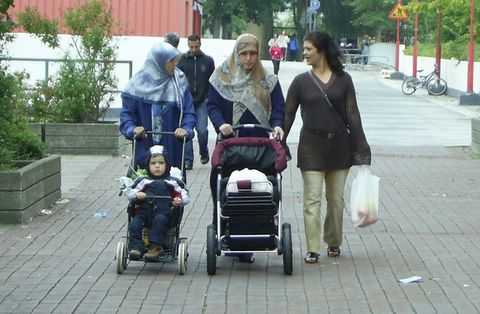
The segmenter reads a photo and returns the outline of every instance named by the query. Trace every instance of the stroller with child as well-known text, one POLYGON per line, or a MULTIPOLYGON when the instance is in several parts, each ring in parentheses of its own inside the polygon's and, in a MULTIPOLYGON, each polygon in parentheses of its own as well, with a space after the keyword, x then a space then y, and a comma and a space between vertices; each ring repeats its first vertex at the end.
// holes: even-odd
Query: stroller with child
MULTIPOLYGON (((228 255, 237 254, 270 253, 275 252, 283 256, 283 269, 285 274, 292 275, 293 263, 291 227, 289 223, 283 223, 281 200, 282 196, 282 178, 281 173, 286 167, 286 152, 279 140, 260 137, 235 137, 226 139, 220 139, 214 149, 212 156, 212 167, 210 181, 214 203, 214 222, 207 227, 207 273, 213 276, 216 272, 216 258, 222 254, 228 255)), ((272 133, 272 128, 254 124, 245 124, 232 127, 235 131, 244 128, 259 128, 272 133)))
MULTIPOLYGON (((163 242, 164 253, 154 260, 141 258, 140 261, 145 262, 160 262, 164 263, 171 262, 177 262, 178 266, 178 274, 183 275, 187 268, 188 249, 187 238, 180 236, 180 226, 182 219, 184 208, 183 206, 175 208, 171 217, 168 222, 168 227, 164 237, 164 244, 163 242)), ((130 239, 129 233, 127 228, 127 234, 118 242, 116 251, 117 269, 117 274, 122 274, 127 267, 130 261, 129 257, 130 239)), ((127 172, 127 176, 121 178, 124 190, 129 184, 131 185, 136 177, 143 175, 142 169, 136 169, 135 160, 135 153, 136 137, 132 142, 133 148, 131 161, 127 172)), ((185 188, 186 177, 185 164, 185 139, 183 139, 181 170, 172 166, 170 176, 183 188, 185 188)), ((128 226, 135 215, 137 208, 137 203, 134 201, 127 204, 127 216, 128 214, 127 226, 128 226)), ((164 196, 148 195, 145 200, 147 202, 149 210, 153 211, 156 200, 169 198, 171 197, 164 196)), ((144 227, 142 233, 142 237, 146 247, 149 247, 148 234, 149 229, 144 227)), ((174 132, 152 132, 148 131, 147 136, 156 134, 169 135, 173 136, 174 132)))

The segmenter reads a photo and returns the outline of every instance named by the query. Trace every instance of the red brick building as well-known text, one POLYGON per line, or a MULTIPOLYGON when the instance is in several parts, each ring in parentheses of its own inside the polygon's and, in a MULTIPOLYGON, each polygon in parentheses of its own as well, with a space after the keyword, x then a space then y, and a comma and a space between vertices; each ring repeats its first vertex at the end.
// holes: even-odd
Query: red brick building
MULTIPOLYGON (((182 37, 186 37, 192 33, 201 35, 201 23, 202 7, 205 0, 101 0, 111 7, 115 20, 120 24, 115 33, 119 35, 142 36, 157 36, 161 37, 168 32, 176 32, 182 37)), ((63 12, 67 9, 83 4, 88 0, 14 0, 15 8, 11 9, 11 14, 15 20, 15 13, 24 10, 26 6, 31 6, 37 8, 40 13, 50 18, 55 18, 61 21, 63 12)), ((16 32, 23 32, 20 28, 16 32)))

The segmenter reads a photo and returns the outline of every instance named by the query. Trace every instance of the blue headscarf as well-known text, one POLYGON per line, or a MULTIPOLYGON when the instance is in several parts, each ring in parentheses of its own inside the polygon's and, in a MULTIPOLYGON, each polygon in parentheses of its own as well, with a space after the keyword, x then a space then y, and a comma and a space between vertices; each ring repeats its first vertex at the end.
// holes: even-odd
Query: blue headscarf
POLYGON ((169 43, 159 42, 153 46, 148 55, 143 67, 131 78, 123 92, 144 100, 151 104, 162 101, 169 102, 175 102, 181 105, 181 97, 188 88, 188 83, 183 72, 176 68, 173 75, 168 73, 165 68, 165 65, 177 57, 180 52, 169 43))
MULTIPOLYGON (((177 58, 180 52, 169 43, 159 42, 153 46, 148 55, 143 67, 133 76, 125 88, 124 93, 129 94, 143 101, 152 105, 152 130, 157 132, 162 130, 162 117, 167 105, 176 105, 183 113, 183 96, 188 89, 188 82, 183 72, 176 68, 173 74, 168 73, 166 69, 166 64, 177 58)), ((162 136, 157 134, 152 137, 155 144, 159 144, 162 136)), ((182 117, 182 113, 178 122, 180 128, 182 117)))

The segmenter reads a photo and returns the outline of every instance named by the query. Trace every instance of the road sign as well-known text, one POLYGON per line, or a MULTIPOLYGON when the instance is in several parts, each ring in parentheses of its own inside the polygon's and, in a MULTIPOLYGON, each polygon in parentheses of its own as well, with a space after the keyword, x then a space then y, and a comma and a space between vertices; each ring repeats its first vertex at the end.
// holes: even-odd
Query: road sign
POLYGON ((310 5, 311 9, 316 11, 317 10, 320 8, 320 1, 316 0, 311 0, 310 3, 310 5))
POLYGON ((396 4, 390 13, 388 17, 389 19, 394 20, 398 20, 407 19, 408 17, 408 15, 406 7, 402 5, 402 4, 400 1, 396 3, 396 4))

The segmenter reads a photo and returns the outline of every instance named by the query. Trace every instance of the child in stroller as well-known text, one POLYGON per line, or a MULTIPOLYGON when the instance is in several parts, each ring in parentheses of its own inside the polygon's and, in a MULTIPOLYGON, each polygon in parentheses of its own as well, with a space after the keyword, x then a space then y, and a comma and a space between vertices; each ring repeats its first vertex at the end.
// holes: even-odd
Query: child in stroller
POLYGON ((182 182, 170 175, 170 166, 166 152, 163 147, 159 145, 155 145, 150 148, 150 152, 147 161, 147 176, 140 177, 135 180, 131 186, 127 187, 125 193, 129 201, 134 203, 132 216, 133 217, 129 224, 128 229, 130 240, 129 260, 139 260, 143 257, 145 261, 155 261, 158 257, 164 253, 163 242, 164 244, 164 236, 173 213, 174 207, 185 206, 189 200, 187 191, 183 187, 182 182), (149 228, 148 241, 149 247, 147 252, 142 234, 144 226, 149 228), (147 198, 152 198, 153 204, 147 203, 147 198), (152 204, 154 208, 149 208, 152 204))

